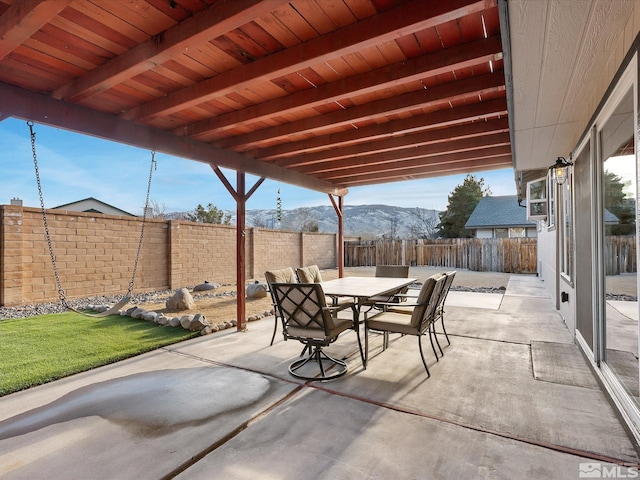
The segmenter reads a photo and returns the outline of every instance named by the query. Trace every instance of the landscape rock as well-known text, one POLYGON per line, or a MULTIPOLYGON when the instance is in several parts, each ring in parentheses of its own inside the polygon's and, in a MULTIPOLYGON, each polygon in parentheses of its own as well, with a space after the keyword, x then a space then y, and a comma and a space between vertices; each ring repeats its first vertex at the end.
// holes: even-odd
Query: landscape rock
POLYGON ((268 287, 266 283, 262 283, 256 280, 253 284, 249 284, 246 288, 246 297, 251 299, 252 298, 265 298, 268 294, 268 287))
POLYGON ((193 289, 194 292, 201 291, 215 290, 216 289, 220 287, 220 284, 214 283, 209 283, 206 279, 203 284, 196 285, 193 289))
POLYGON ((156 323, 160 325, 167 325, 169 322, 169 318, 162 314, 161 314, 156 317, 156 323))
POLYGON ((201 331, 201 330, 209 325, 204 315, 198 314, 196 314, 190 322, 187 328, 191 331, 201 331))
POLYGON ((136 307, 130 314, 131 317, 137 319, 141 319, 144 313, 147 311, 139 307, 136 307))
POLYGON ((158 314, 155 312, 144 312, 142 315, 142 319, 144 320, 154 322, 158 314))
POLYGON ((166 301, 166 307, 171 310, 175 310, 180 311, 193 309, 195 305, 194 299, 186 288, 182 288, 166 301))
POLYGON ((169 320, 168 325, 172 327, 177 327, 181 326, 181 322, 179 317, 173 317, 169 320))
POLYGON ((180 319, 180 324, 183 328, 188 330, 191 322, 194 317, 194 315, 183 315, 180 319))

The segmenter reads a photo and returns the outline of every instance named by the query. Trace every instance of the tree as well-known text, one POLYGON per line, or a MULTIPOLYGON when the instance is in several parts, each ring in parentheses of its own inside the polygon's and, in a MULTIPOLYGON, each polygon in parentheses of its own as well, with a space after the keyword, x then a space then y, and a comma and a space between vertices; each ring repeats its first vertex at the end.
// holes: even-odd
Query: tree
POLYGON ((319 230, 318 220, 313 216, 312 212, 307 208, 297 208, 284 218, 281 225, 283 229, 290 229, 295 231, 318 232, 319 230))
POLYGON ((425 239, 433 238, 437 234, 438 226, 438 217, 436 216, 434 211, 416 207, 414 211, 415 220, 414 224, 410 227, 410 234, 412 238, 425 239))
POLYGON ((231 225, 231 215, 227 214, 210 203, 209 202, 206 209, 200 204, 195 208, 193 213, 187 213, 187 220, 204 223, 231 225))
POLYGON ((168 217, 167 207, 165 203, 161 203, 155 200, 150 199, 148 207, 150 210, 151 218, 157 219, 161 219, 166 220, 168 217))
POLYGON ((618 220, 617 225, 606 225, 606 235, 633 235, 635 232, 635 201, 625 193, 624 189, 629 186, 630 182, 623 182, 621 177, 609 171, 604 171, 604 203, 605 209, 616 216, 618 220))
POLYGON ((472 236, 472 232, 464 228, 464 226, 482 197, 491 195, 489 187, 485 187, 483 178, 478 179, 473 175, 467 174, 462 184, 457 186, 449 196, 447 209, 439 214, 440 222, 438 226, 440 236, 447 238, 468 238, 472 236))

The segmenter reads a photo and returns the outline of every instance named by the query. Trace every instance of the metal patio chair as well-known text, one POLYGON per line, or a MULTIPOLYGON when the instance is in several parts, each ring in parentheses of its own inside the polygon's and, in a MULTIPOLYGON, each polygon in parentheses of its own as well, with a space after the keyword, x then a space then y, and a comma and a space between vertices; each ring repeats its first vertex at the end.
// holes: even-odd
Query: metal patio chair
POLYGON ((428 334, 434 355, 438 361, 438 356, 433 341, 435 334, 434 327, 435 315, 439 299, 446 279, 445 275, 436 274, 430 277, 425 281, 415 302, 405 304, 403 308, 412 307, 410 316, 403 312, 385 311, 371 318, 365 319, 365 367, 368 362, 369 338, 369 331, 375 331, 383 333, 383 352, 388 346, 388 333, 394 333, 405 335, 413 335, 418 337, 420 355, 428 377, 431 377, 424 355, 422 345, 422 336, 428 334))
POLYGON ((345 361, 331 357, 322 349, 336 341, 339 335, 346 330, 352 329, 356 331, 360 353, 364 366, 364 355, 357 325, 357 311, 353 303, 336 306, 328 306, 321 285, 317 283, 274 283, 272 286, 278 307, 282 315, 285 338, 297 340, 309 348, 310 353, 307 357, 296 360, 289 367, 290 374, 297 378, 308 380, 330 380, 344 375, 347 371, 347 365, 345 361), (352 318, 340 318, 336 313, 351 307, 353 313, 352 318), (315 363, 317 368, 309 368, 315 363), (302 373, 310 369, 311 373, 302 373), (308 365, 307 369, 302 368, 308 365))
POLYGON ((272 304, 274 311, 274 328, 270 344, 273 345, 278 326, 279 321, 282 322, 282 315, 278 307, 274 294, 272 284, 277 283, 294 283, 298 281, 295 271, 290 267, 282 269, 274 270, 267 270, 265 273, 265 279, 268 285, 272 300, 272 304))

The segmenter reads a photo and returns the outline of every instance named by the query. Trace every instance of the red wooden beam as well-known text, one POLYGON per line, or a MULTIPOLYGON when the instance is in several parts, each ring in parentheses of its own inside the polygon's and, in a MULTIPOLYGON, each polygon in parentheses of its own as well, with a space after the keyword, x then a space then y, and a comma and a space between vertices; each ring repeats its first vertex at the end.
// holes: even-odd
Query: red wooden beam
POLYGON ((292 141, 280 145, 244 152, 249 156, 256 158, 290 155, 322 150, 330 146, 334 148, 341 145, 353 145, 388 138, 392 136, 451 126, 457 124, 500 117, 507 115, 507 104, 505 99, 499 99, 480 102, 462 107, 441 110, 430 113, 360 128, 346 130, 342 132, 329 134, 298 141, 292 141))
POLYGON ((508 132, 483 135, 485 136, 437 143, 428 145, 418 146, 361 156, 333 161, 328 161, 296 168, 299 172, 316 176, 325 172, 335 172, 339 175, 341 170, 353 170, 358 164, 371 170, 382 169, 388 164, 395 165, 400 161, 420 158, 428 161, 434 157, 439 159, 446 155, 459 152, 469 152, 470 155, 479 150, 483 151, 490 147, 510 146, 510 136, 508 132))
POLYGON ((422 108, 432 107, 462 99, 467 99, 471 97, 480 98, 490 93, 503 90, 505 82, 503 72, 499 72, 468 78, 435 86, 428 89, 423 89, 371 102, 326 114, 313 116, 305 119, 255 131, 243 135, 239 135, 215 142, 216 146, 223 148, 231 148, 237 150, 247 150, 251 147, 262 142, 270 142, 288 137, 294 134, 315 133, 329 127, 334 128, 338 126, 349 125, 362 120, 368 120, 402 113, 422 108))
POLYGON ((70 4, 71 0, 21 0, 14 1, 0 17, 0 59, 4 58, 12 52, 25 41, 37 32, 70 4))
POLYGON ((89 72, 77 80, 58 89, 51 95, 55 98, 71 100, 75 102, 80 102, 105 91, 131 78, 184 53, 189 46, 201 44, 248 23, 258 17, 288 2, 284 0, 235 0, 231 2, 219 2, 183 21, 164 32, 159 37, 153 37, 89 72))
MULTIPOLYGON (((481 142, 478 138, 498 133, 505 133, 509 131, 508 119, 504 118, 490 121, 481 121, 469 124, 420 132, 404 135, 397 135, 383 139, 339 148, 330 148, 326 150, 304 154, 300 154, 275 161, 274 163, 286 168, 307 166, 317 164, 329 165, 332 161, 341 160, 352 160, 356 157, 363 157, 369 155, 406 149, 408 145, 415 147, 447 143, 448 144, 455 140, 460 140, 463 147, 466 141, 474 139, 481 142)), ((475 145, 473 142, 466 145, 475 145)))
POLYGON ((371 93, 383 89, 451 72, 459 69, 471 67, 494 60, 502 50, 500 36, 488 38, 468 43, 410 59, 369 72, 344 78, 337 81, 311 88, 292 94, 194 123, 176 128, 174 133, 194 138, 219 132, 231 126, 237 127, 246 123, 254 123, 279 115, 317 107, 349 97, 371 93))
POLYGON ((316 37, 287 49, 225 72, 125 112, 122 118, 148 121, 156 116, 168 115, 242 89, 249 88, 255 83, 265 82, 336 58, 358 52, 362 49, 399 38, 456 19, 473 12, 478 12, 487 8, 488 0, 449 0, 445 2, 427 2, 423 0, 415 0, 399 7, 365 19, 330 33, 316 37))

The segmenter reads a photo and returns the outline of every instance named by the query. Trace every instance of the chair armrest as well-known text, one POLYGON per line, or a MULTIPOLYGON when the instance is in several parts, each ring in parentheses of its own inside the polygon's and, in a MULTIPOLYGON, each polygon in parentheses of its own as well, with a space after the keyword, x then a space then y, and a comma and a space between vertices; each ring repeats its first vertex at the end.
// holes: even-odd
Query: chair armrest
POLYGON ((335 313, 339 312, 348 308, 352 308, 356 305, 355 304, 354 302, 347 302, 339 305, 333 306, 328 306, 324 308, 330 312, 335 313))
POLYGON ((399 293, 394 295, 395 297, 412 298, 416 298, 420 295, 414 294, 403 293, 399 293))
POLYGON ((424 305, 426 304, 414 303, 406 303, 404 302, 400 304, 396 303, 392 303, 385 302, 381 303, 377 303, 375 304, 376 306, 387 307, 391 308, 392 307, 415 307, 424 305))

